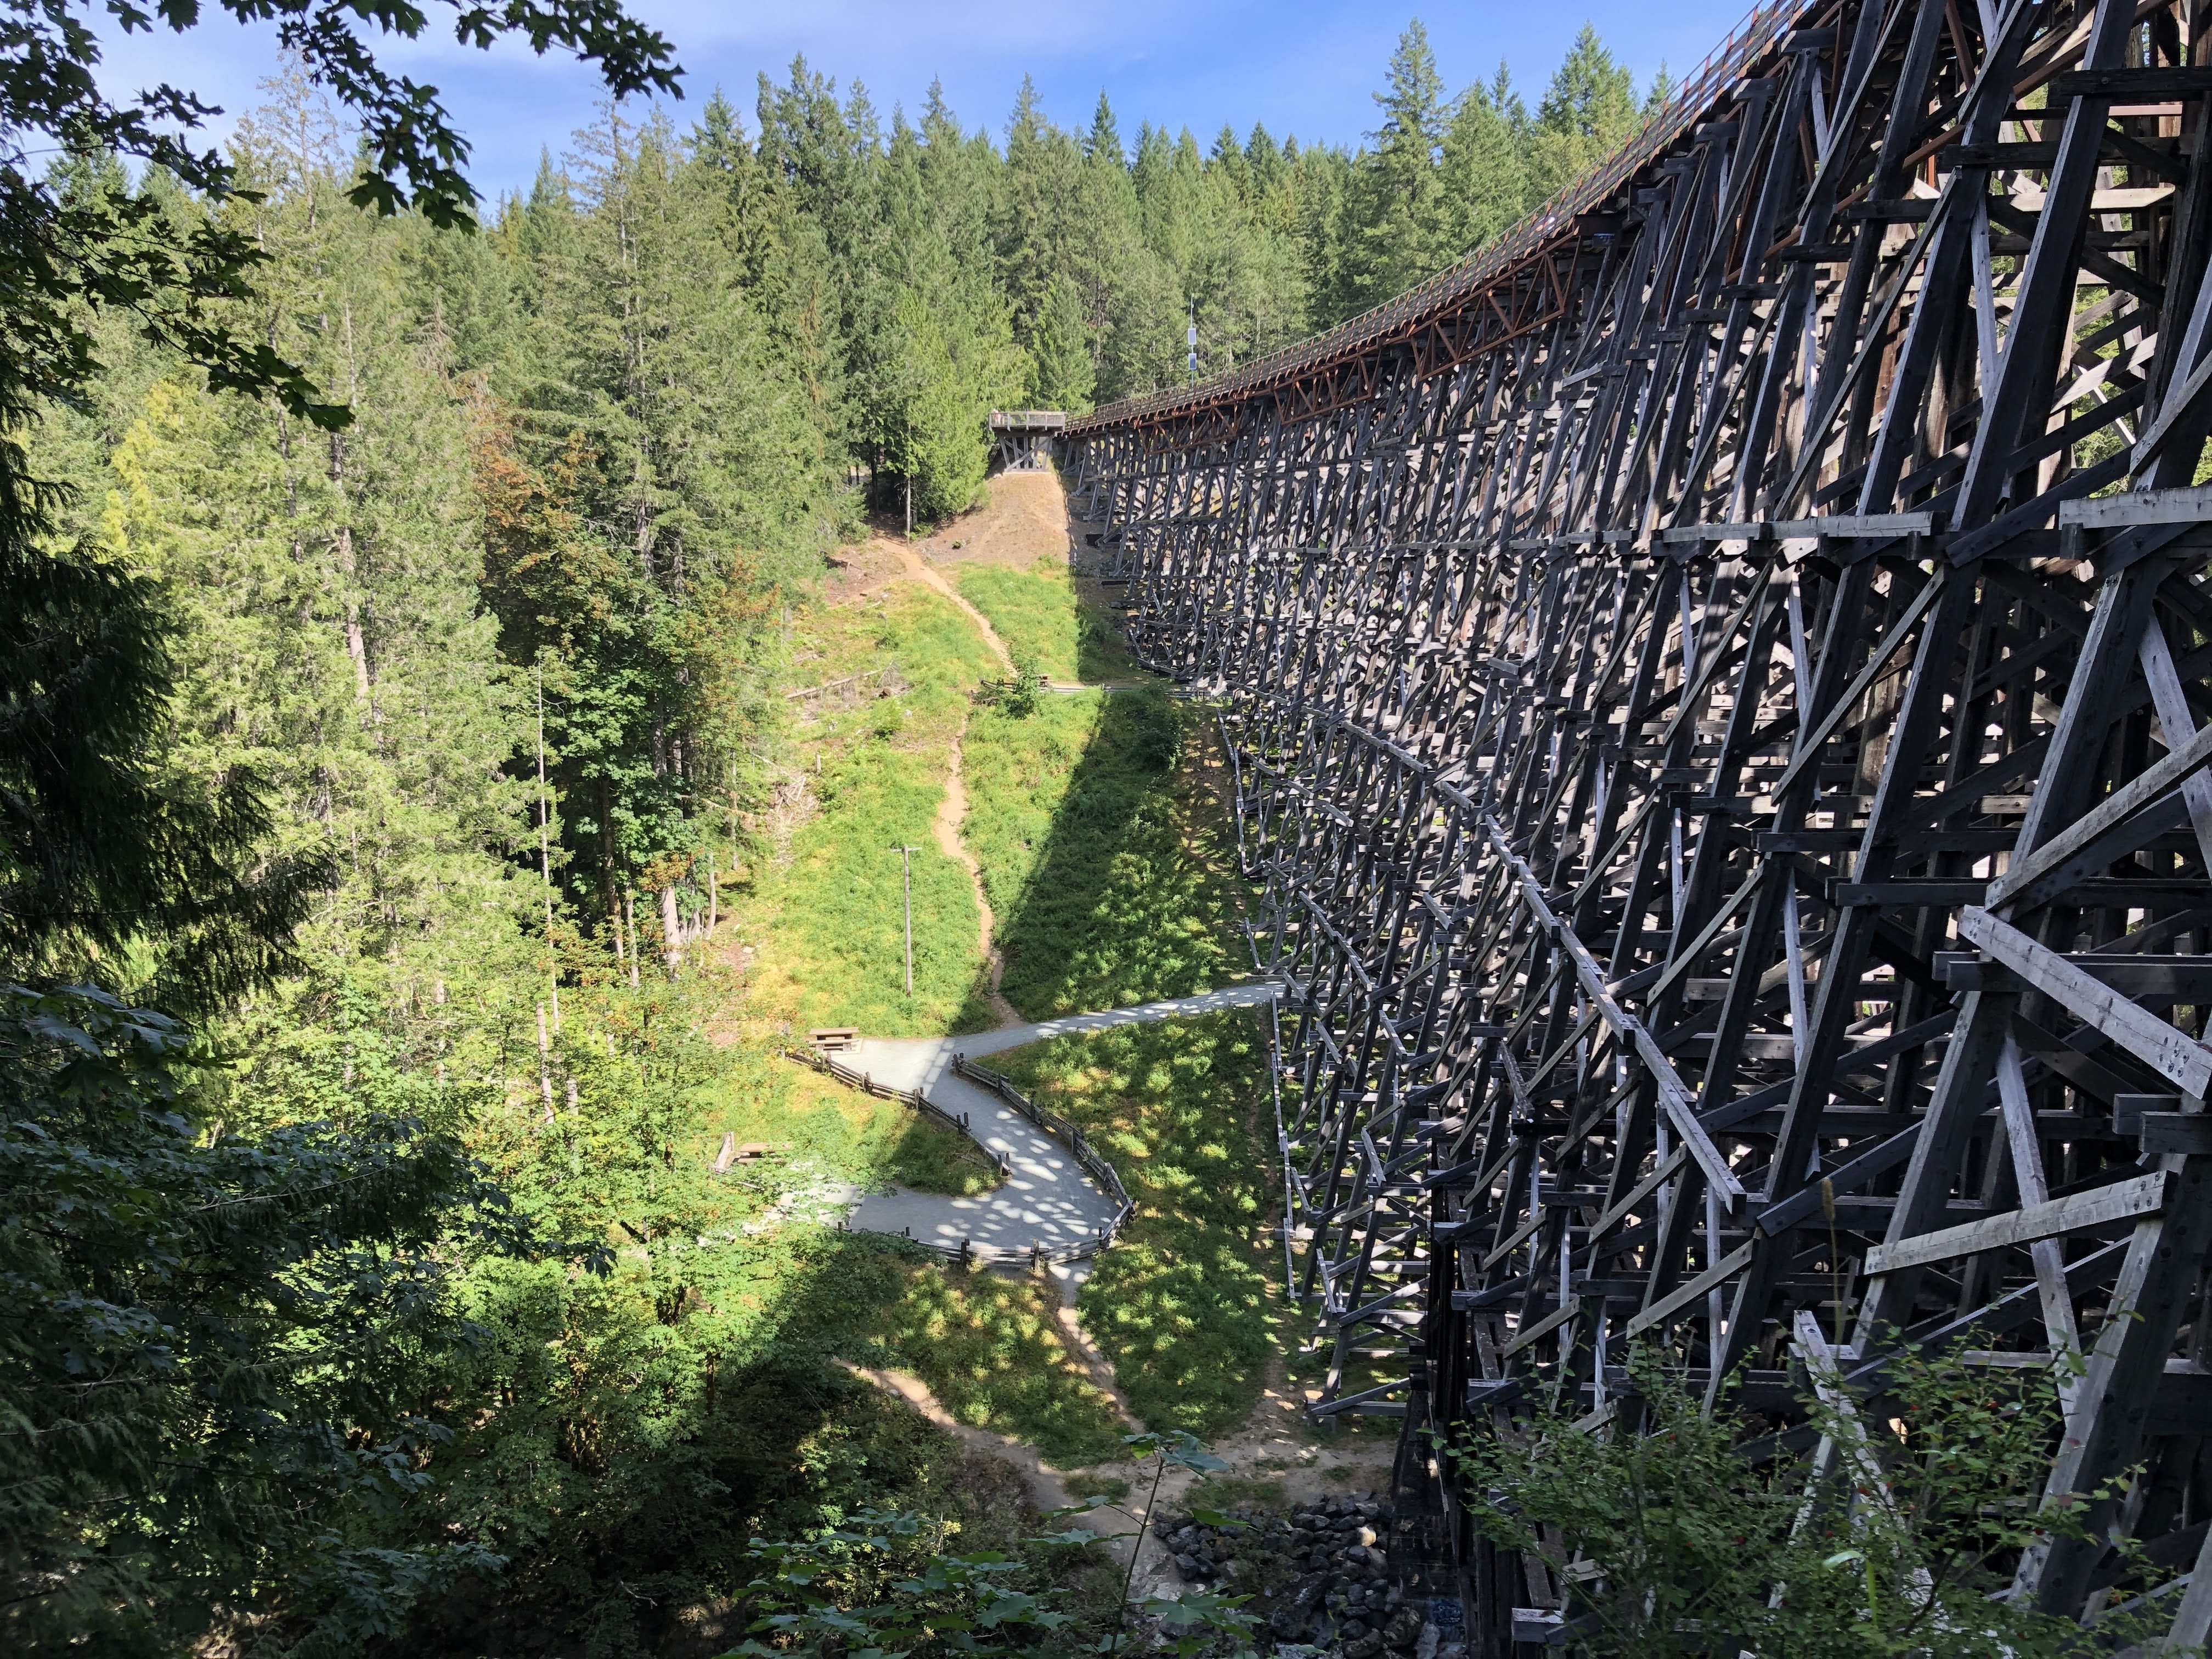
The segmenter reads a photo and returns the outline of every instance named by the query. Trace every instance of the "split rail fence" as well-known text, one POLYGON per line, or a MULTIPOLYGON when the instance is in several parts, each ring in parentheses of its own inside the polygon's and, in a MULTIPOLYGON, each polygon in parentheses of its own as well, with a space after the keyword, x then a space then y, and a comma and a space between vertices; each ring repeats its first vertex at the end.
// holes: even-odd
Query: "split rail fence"
POLYGON ((1055 1260, 1088 1260, 1109 1245, 1133 1215, 1134 1207, 1115 1169, 1101 1157, 1073 1121, 1041 1107, 1014 1088, 1005 1075, 971 1063, 964 1054, 955 1054, 952 1063, 955 1072, 991 1091, 1032 1124, 1067 1148, 1078 1163, 1116 1206, 1115 1215, 1091 1242, 1071 1247, 1055 1260))
MULTIPOLYGON (((1099 1155, 1073 1122, 1035 1104, 1003 1075, 974 1065, 957 1053, 952 1062, 955 1072, 989 1090, 1025 1119, 1063 1145, 1118 1206, 1114 1218, 1091 1237, 1072 1244, 1013 1250, 965 1239, 955 1245, 932 1239, 915 1241, 960 1266, 998 1266, 1016 1262, 1034 1267, 1090 1260, 1111 1243, 1134 1211, 1116 1170, 1099 1155)), ((817 1051, 786 1048, 785 1056, 830 1075, 837 1081, 877 1097, 896 1100, 975 1145, 996 1167, 1002 1180, 1012 1177, 1015 1169, 1009 1157, 984 1143, 974 1132, 967 1114, 952 1114, 936 1105, 920 1090, 896 1090, 817 1051)))
POLYGON ((1724 1386, 1782 1425, 1762 1455, 1810 1446, 1790 1368, 1840 1374, 1877 1403, 1887 1345, 1972 1343, 1999 1364, 2081 1351, 2048 1492, 2091 1494, 2088 1532, 2022 1554, 2011 1592, 2069 1614, 2131 1592, 2118 1537, 2196 1577, 2177 1601, 2176 1637, 2201 1643, 2212 1624, 2212 489, 2198 483, 2212 413, 2210 8, 2179 0, 1828 0, 1760 9, 1614 160, 1498 243, 1383 308, 1222 379, 1104 408, 1068 428, 1069 475, 1140 659, 1218 707, 1244 870, 1266 888, 1254 939, 1264 969, 1285 978, 1283 1133, 1297 1288, 1329 1368, 1321 1409, 1403 1416, 1402 1482, 1468 1601, 1474 1653, 1510 1652, 1516 1604, 1565 1599, 1546 1562, 1501 1558, 1470 1534, 1462 1494, 1414 1437, 1503 1417, 1525 1392, 1582 1404, 1597 1433, 1630 1432, 1628 1345, 1650 1344, 1711 1401, 1724 1386))

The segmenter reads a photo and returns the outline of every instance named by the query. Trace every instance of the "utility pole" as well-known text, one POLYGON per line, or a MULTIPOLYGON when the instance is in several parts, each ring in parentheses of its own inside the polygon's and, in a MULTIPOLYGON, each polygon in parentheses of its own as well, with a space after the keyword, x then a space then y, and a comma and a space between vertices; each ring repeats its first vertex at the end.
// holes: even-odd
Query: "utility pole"
POLYGON ((902 845, 897 850, 902 852, 904 897, 905 982, 906 995, 910 998, 913 994, 913 967, 910 854, 917 848, 902 845))

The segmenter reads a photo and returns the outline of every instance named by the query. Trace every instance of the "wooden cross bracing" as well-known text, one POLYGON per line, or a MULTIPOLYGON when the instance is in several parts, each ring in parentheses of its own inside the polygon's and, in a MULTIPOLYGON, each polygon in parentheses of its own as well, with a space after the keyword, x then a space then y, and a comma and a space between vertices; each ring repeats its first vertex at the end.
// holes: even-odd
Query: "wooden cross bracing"
MULTIPOLYGON (((1629 1432, 1627 1347, 1653 1343, 1695 1384, 1789 1417, 1792 1342, 1847 1325, 1834 1385, 1877 1392, 1887 1346, 1972 1336, 1990 1352, 2083 1353, 2050 1492, 2107 1492, 2095 1518, 2184 1566, 2212 1532, 2212 1334, 2203 1269, 2212 1231, 2212 490, 2197 483, 2212 416, 2212 169, 2197 162, 2212 88, 2212 9, 2200 3, 1833 0, 1760 11, 1620 157, 1490 250, 1368 317, 1215 382, 1109 407, 1069 427, 1069 463, 1142 659, 1212 699, 1232 763, 1239 856, 1262 891, 1255 956, 1285 981, 1285 1161, 1299 1297, 1327 1372, 1317 1410, 1389 1413, 1440 1431, 1532 1394, 1588 1408, 1595 1432, 1629 1432)), ((1476 1650, 1501 1653, 1540 1566, 1486 1577, 1448 1474, 1401 1458, 1471 1597, 1476 1650)), ((2108 1548, 2059 1540, 2020 1561, 2017 1592, 2078 1613, 2117 1580, 2108 1548)), ((2202 1642, 2212 1615, 2212 1565, 2179 1603, 2179 1634, 2202 1642)))

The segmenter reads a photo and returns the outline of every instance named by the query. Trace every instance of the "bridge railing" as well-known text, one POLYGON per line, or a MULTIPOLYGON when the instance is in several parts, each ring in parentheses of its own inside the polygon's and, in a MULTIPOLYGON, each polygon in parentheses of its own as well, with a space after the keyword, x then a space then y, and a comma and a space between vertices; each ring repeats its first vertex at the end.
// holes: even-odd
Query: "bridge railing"
POLYGON ((811 1049, 784 1048, 785 1057, 831 1076, 835 1080, 878 1097, 896 1100, 934 1123, 969 1140, 991 1160, 1002 1179, 1012 1175, 1011 1160, 981 1141, 974 1133, 966 1115, 950 1113, 933 1103, 920 1091, 899 1090, 877 1081, 871 1073, 855 1070, 811 1049))
POLYGON ((957 1053, 951 1062, 956 1073, 987 1089, 1039 1129, 1066 1147, 1080 1165, 1116 1203, 1117 1213, 1100 1237, 1100 1248, 1115 1236, 1133 1215, 1134 1207, 1115 1170, 1096 1150, 1073 1121, 1038 1105, 1015 1088, 1005 1075, 976 1065, 957 1053))

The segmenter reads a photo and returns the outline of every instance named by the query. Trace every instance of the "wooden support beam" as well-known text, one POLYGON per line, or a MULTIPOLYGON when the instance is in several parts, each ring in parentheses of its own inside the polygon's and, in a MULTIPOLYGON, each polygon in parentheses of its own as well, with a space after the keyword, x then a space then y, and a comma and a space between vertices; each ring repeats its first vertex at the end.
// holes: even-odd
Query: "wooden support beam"
POLYGON ((2028 1243, 2161 1212, 2172 1195, 2171 1177, 2162 1171, 2078 1194, 2029 1206, 2007 1214, 1877 1246, 1867 1252, 1864 1267, 1870 1276, 1948 1261, 1988 1250, 2028 1243))
POLYGON ((2027 981, 2178 1085, 2185 1094, 2201 1099, 2212 1093, 2212 1050, 2174 1026, 2139 1008, 2088 974, 1984 910, 1970 908, 1960 914, 1960 937, 1979 946, 2027 981))

